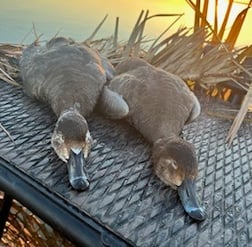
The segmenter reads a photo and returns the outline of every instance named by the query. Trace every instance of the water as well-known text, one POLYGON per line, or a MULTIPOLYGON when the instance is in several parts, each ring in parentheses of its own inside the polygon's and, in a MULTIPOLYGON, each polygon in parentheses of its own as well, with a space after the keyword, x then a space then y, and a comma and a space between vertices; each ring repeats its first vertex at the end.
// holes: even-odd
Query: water
MULTIPOLYGON (((55 0, 0 0, 0 42, 5 43, 31 43, 35 38, 32 28, 34 22, 38 35, 43 34, 41 39, 49 39, 57 33, 63 36, 71 37, 79 41, 83 40, 90 35, 105 15, 108 14, 108 18, 99 32, 99 35, 95 38, 107 37, 113 34, 116 16, 120 16, 119 40, 127 40, 141 10, 150 10, 150 14, 169 13, 185 14, 170 32, 175 32, 179 26, 184 25, 190 27, 193 25, 194 13, 185 0, 105 0, 73 0, 69 1, 55 0)), ((163 17, 154 19, 149 21, 145 33, 150 38, 155 37, 174 21, 176 17, 163 17)), ((238 43, 243 44, 251 44, 252 31, 248 24, 252 22, 252 15, 249 11, 246 22, 243 28, 243 32, 238 43)))

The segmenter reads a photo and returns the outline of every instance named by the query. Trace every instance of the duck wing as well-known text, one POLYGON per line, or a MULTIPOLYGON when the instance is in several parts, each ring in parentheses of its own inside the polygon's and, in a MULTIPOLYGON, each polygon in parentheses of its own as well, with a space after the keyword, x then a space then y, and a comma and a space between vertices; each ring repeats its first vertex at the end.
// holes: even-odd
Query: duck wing
POLYGON ((97 107, 98 111, 107 117, 113 119, 121 119, 127 116, 129 112, 129 107, 125 100, 123 98, 119 93, 113 91, 106 86, 104 86, 100 97, 98 101, 97 107))

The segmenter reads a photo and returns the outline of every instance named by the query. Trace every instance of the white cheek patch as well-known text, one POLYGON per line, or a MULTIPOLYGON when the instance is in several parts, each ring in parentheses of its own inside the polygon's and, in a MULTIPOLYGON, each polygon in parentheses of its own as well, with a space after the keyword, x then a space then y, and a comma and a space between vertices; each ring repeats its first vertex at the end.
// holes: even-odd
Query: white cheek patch
POLYGON ((93 140, 91 136, 89 131, 87 131, 86 134, 85 140, 86 144, 84 148, 84 157, 87 158, 90 152, 92 144, 93 144, 93 140))
POLYGON ((69 155, 66 148, 64 144, 64 137, 61 132, 58 132, 57 134, 54 132, 51 139, 51 144, 54 150, 60 159, 64 161, 65 162, 67 162, 69 155))
POLYGON ((87 131, 86 134, 85 140, 87 144, 92 144, 93 140, 91 136, 89 131, 87 131))
POLYGON ((58 149, 54 149, 60 159, 64 161, 66 164, 69 158, 69 155, 67 149, 63 147, 64 148, 58 149))
POLYGON ((84 149, 84 158, 86 159, 88 157, 90 150, 90 148, 86 145, 84 149))
POLYGON ((56 146, 64 144, 64 137, 62 133, 60 132, 54 132, 52 136, 51 143, 52 141, 53 146, 56 146))
POLYGON ((67 157, 63 155, 59 155, 59 158, 66 163, 67 163, 68 157, 67 157))

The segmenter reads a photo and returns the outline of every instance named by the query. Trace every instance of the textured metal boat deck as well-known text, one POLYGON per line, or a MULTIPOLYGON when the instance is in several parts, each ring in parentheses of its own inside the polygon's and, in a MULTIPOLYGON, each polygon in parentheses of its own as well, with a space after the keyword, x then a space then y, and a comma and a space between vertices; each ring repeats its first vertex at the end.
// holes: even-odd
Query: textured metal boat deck
POLYGON ((244 123, 230 149, 225 144, 225 137, 232 122, 210 117, 203 113, 198 121, 186 127, 184 132, 186 139, 190 140, 196 146, 199 163, 199 174, 197 182, 198 193, 199 197, 206 209, 208 216, 205 221, 198 223, 186 215, 180 203, 177 193, 160 182, 153 173, 150 158, 150 148, 140 135, 126 124, 121 121, 115 122, 103 119, 98 116, 92 116, 88 119, 92 135, 97 142, 93 147, 88 162, 88 171, 90 175, 91 183, 89 191, 79 193, 72 190, 68 182, 66 167, 56 156, 50 145, 50 137, 56 119, 50 110, 45 106, 32 101, 25 96, 21 90, 0 81, 0 122, 9 132, 15 141, 15 144, 10 140, 4 131, 0 128, 0 156, 12 161, 16 168, 23 171, 48 189, 48 193, 57 193, 69 204, 90 215, 93 219, 123 238, 137 246, 146 247, 161 246, 252 246, 252 129, 249 123, 244 123))

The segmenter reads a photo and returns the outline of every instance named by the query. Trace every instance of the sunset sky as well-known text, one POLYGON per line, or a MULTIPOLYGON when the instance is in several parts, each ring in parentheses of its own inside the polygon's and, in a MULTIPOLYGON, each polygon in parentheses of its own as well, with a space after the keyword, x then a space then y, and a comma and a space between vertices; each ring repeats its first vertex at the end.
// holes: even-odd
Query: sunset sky
MULTIPOLYGON (((194 17, 194 13, 185 0, 119 0, 108 0, 104 1, 100 0, 73 0, 69 1, 55 0, 21 0, 0 0, 1 9, 0 22, 0 42, 20 43, 22 40, 25 44, 33 41, 34 37, 31 31, 34 22, 38 33, 43 33, 43 38, 50 38, 59 31, 60 35, 69 36, 77 40, 82 40, 88 37, 106 14, 108 14, 108 18, 99 33, 100 37, 107 37, 112 35, 116 17, 119 16, 120 20, 119 39, 126 40, 136 21, 140 11, 149 9, 150 14, 167 13, 184 13, 184 15, 174 27, 172 31, 176 31, 178 27, 182 25, 189 27, 193 26, 194 17)), ((145 33, 149 37, 155 37, 163 31, 174 19, 174 17, 164 17, 151 20, 148 24, 145 33)), ((252 44, 252 10, 249 10, 248 14, 237 43, 239 45, 252 44)), ((246 5, 237 4, 232 14, 232 22, 238 13, 246 5)), ((223 12, 228 0, 219 0, 220 3, 219 10, 223 12)), ((209 21, 214 16, 210 14, 209 21)))

